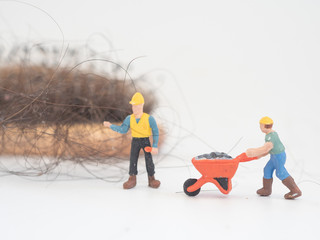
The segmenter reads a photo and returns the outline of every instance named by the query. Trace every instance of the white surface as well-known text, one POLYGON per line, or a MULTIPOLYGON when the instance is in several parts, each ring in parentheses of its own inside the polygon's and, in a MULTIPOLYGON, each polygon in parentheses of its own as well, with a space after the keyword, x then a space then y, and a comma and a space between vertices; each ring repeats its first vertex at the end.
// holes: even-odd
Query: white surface
MULTIPOLYGON (((222 195, 213 184, 207 183, 197 197, 189 197, 182 192, 182 184, 188 178, 200 177, 193 167, 186 167, 181 162, 170 158, 165 160, 172 163, 165 166, 162 162, 157 165, 157 176, 163 184, 157 190, 147 187, 147 175, 142 173, 138 176, 138 183, 136 188, 127 191, 122 189, 122 182, 116 183, 108 183, 97 180, 87 180, 67 182, 63 181, 43 182, 26 180, 13 176, 1 178, 0 190, 1 194, 1 239, 9 239, 98 239, 187 239, 210 238, 237 239, 318 239, 318 217, 320 213, 319 199, 320 193, 319 186, 308 182, 300 183, 304 195, 299 199, 292 201, 285 200, 282 195, 288 191, 275 179, 273 195, 264 199, 256 195, 255 191, 260 185, 261 175, 254 172, 258 166, 258 162, 242 163, 233 181, 234 187, 229 195, 222 195)), ((144 171, 143 160, 138 168, 144 171)))
MULTIPOLYGON (((61 27, 65 40, 63 46, 60 31, 51 19, 40 10, 23 4, 7 1, 0 1, 0 18, 1 46, 10 47, 14 41, 51 44, 55 42, 63 47, 88 41, 90 46, 102 53, 110 51, 110 60, 119 60, 125 67, 133 59, 140 56, 148 56, 134 62, 130 73, 133 77, 147 73, 147 84, 155 88, 161 101, 154 115, 166 129, 166 143, 157 159, 157 176, 162 182, 161 188, 157 190, 146 188, 146 174, 139 175, 138 187, 130 192, 121 190, 122 182, 108 183, 97 180, 36 182, 12 176, 0 178, 0 199, 0 239, 153 239, 175 238, 188 239, 204 238, 243 239, 278 239, 282 238, 299 239, 318 239, 320 163, 318 159, 320 103, 319 91, 320 19, 320 3, 316 1, 196 1, 103 1, 91 0, 80 4, 76 1, 27 1, 49 13, 61 27), (275 120, 275 128, 286 146, 288 158, 286 166, 303 191, 303 197, 296 201, 285 201, 282 196, 287 191, 276 178, 274 193, 270 198, 260 198, 254 193, 261 183, 262 171, 267 159, 241 164, 234 179, 234 188, 228 197, 217 191, 203 191, 195 198, 190 198, 181 192, 182 184, 189 177, 200 177, 190 164, 191 157, 214 150, 229 152, 233 157, 248 148, 262 145, 264 136, 258 129, 258 119, 267 114, 275 120), (98 35, 103 34, 113 45, 112 49, 107 41, 98 35)), ((125 176, 123 172, 116 172, 121 180, 125 176)), ((113 170, 106 170, 105 175, 114 174, 113 170)), ((207 189, 217 189, 212 185, 207 185, 207 189)))

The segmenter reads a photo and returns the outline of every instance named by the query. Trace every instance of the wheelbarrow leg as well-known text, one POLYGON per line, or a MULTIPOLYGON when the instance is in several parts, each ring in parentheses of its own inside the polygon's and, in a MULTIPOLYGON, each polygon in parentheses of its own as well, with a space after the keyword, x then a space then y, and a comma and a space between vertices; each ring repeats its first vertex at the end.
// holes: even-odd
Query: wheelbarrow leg
POLYGON ((214 178, 212 182, 213 183, 217 186, 221 193, 222 192, 224 194, 228 194, 232 189, 232 185, 231 178, 214 178))
POLYGON ((191 186, 187 188, 188 193, 189 192, 193 192, 201 188, 204 184, 208 182, 205 177, 202 176, 201 178, 197 180, 197 182, 191 186))

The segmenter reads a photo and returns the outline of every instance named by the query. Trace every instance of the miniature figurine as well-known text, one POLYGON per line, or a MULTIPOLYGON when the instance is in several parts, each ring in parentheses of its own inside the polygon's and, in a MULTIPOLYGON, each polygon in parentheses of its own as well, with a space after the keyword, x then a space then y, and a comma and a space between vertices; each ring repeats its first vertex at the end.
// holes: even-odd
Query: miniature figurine
POLYGON ((114 125, 107 121, 104 121, 104 126, 111 128, 114 131, 124 134, 128 132, 130 127, 132 135, 131 151, 130 156, 129 177, 128 181, 123 184, 123 189, 130 189, 136 186, 136 176, 138 173, 137 168, 137 164, 139 156, 140 150, 143 149, 145 155, 146 167, 148 175, 148 183, 151 188, 158 188, 160 185, 160 181, 155 179, 154 175, 155 173, 155 169, 152 157, 152 154, 158 154, 158 149, 159 131, 156 122, 154 118, 148 114, 143 112, 144 98, 142 94, 138 92, 136 92, 129 103, 132 105, 133 114, 126 117, 124 121, 121 126, 114 125), (153 138, 153 144, 151 150, 150 148, 151 146, 149 138, 152 134, 153 138))
POLYGON ((264 169, 263 186, 261 189, 257 190, 257 194, 261 196, 267 196, 271 195, 272 191, 273 173, 276 169, 276 175, 282 182, 288 189, 289 187, 290 192, 284 195, 284 199, 294 199, 301 196, 302 193, 296 184, 294 180, 289 174, 285 167, 286 157, 285 148, 279 138, 278 134, 272 129, 273 125, 273 120, 268 117, 263 117, 260 121, 260 128, 262 132, 266 134, 265 139, 265 143, 262 147, 256 148, 251 148, 246 151, 247 157, 256 157, 260 158, 269 154, 271 157, 264 169))

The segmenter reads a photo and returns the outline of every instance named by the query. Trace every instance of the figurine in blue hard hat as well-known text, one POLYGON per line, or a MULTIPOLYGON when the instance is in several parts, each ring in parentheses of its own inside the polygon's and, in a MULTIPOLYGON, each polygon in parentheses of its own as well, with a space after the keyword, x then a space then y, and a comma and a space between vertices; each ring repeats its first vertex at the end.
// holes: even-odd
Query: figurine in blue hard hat
POLYGON ((155 173, 155 169, 152 157, 152 154, 158 154, 158 147, 159 131, 156 122, 154 118, 148 114, 143 112, 144 101, 144 97, 140 92, 136 92, 129 103, 132 105, 133 114, 127 116, 121 126, 114 125, 107 121, 103 122, 105 126, 111 128, 112 130, 123 134, 128 132, 131 128, 132 138, 130 157, 129 177, 128 181, 123 184, 123 189, 130 189, 136 186, 137 165, 140 150, 142 149, 145 155, 146 167, 148 175, 148 182, 150 187, 154 188, 158 188, 160 185, 160 181, 155 179, 154 175, 155 173), (152 134, 153 138, 153 142, 152 149, 149 138, 152 134), (151 148, 151 152, 147 151, 149 150, 146 150, 151 148))
POLYGON ((267 196, 271 195, 272 191, 273 174, 276 170, 276 175, 282 182, 285 186, 289 188, 290 192, 283 196, 287 199, 294 199, 301 196, 302 193, 292 177, 289 174, 285 167, 286 157, 285 148, 280 139, 277 133, 272 129, 273 125, 273 120, 268 117, 263 117, 260 121, 260 128, 262 132, 266 134, 265 139, 265 143, 262 147, 247 149, 246 153, 248 157, 257 157, 259 158, 270 154, 270 159, 266 165, 264 169, 263 186, 261 189, 257 190, 257 194, 261 196, 267 196))

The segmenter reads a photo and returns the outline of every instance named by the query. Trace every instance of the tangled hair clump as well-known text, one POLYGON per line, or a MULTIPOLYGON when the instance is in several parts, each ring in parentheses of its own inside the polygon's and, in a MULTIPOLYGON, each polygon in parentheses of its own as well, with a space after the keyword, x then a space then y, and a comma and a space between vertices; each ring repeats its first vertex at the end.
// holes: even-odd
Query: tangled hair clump
MULTIPOLYGON (((146 100, 145 111, 150 113, 156 104, 155 97, 150 90, 144 89, 135 85, 132 79, 126 81, 118 77, 118 73, 113 72, 114 77, 109 73, 94 73, 87 68, 80 69, 79 65, 58 67, 50 66, 47 61, 32 64, 27 61, 8 61, 0 64, 0 121, 1 125, 0 132, 1 141, 0 146, 0 155, 10 155, 46 159, 50 159, 51 163, 46 165, 55 166, 62 160, 66 160, 88 162, 109 163, 111 157, 120 157, 128 154, 131 136, 118 134, 107 129, 102 125, 102 121, 121 122, 127 115, 132 113, 129 102, 137 87, 144 95, 146 100)), ((48 59, 48 51, 42 51, 42 59, 48 59)), ((124 71, 127 77, 126 69, 117 67, 117 71, 124 71)), ((74 57, 76 50, 68 50, 73 53, 68 57, 74 57)), ((37 174, 45 173, 42 168, 37 174)), ((90 65, 92 70, 93 60, 90 65)))

